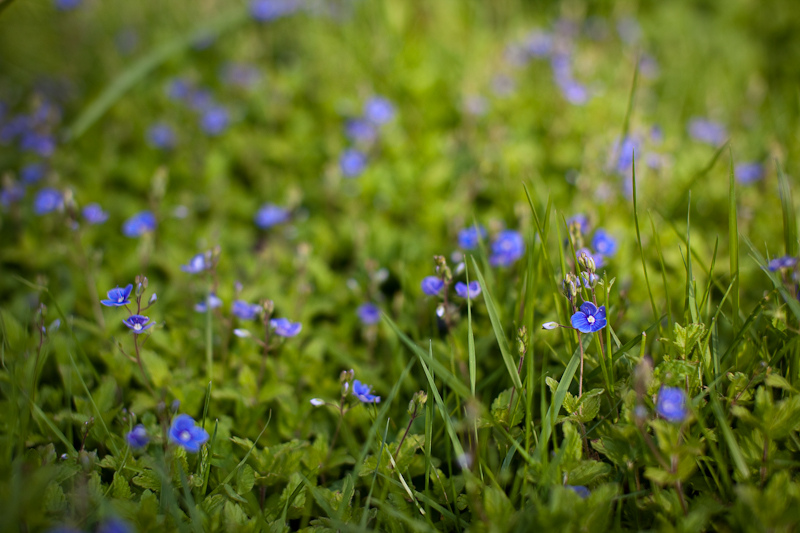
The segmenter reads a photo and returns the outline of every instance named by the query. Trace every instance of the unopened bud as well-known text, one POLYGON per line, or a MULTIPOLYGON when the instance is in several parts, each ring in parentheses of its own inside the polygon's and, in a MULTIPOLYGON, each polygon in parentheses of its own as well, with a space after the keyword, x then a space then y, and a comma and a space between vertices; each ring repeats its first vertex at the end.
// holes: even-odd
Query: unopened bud
POLYGON ((149 304, 151 305, 157 301, 157 294, 155 293, 153 293, 150 298, 149 300, 149 304))

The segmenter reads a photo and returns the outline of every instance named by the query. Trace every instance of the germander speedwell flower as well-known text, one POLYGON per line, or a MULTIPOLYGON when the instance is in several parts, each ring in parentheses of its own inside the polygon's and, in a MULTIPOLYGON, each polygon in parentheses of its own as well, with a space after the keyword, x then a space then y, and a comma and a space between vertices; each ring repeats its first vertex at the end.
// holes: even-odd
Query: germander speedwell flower
POLYGON ((117 287, 107 292, 108 299, 101 300, 102 304, 109 307, 118 307, 130 304, 129 298, 133 288, 132 284, 128 284, 125 288, 121 288, 117 287))
POLYGON ((142 333, 151 327, 156 323, 151 321, 148 317, 141 315, 133 315, 122 321, 128 327, 136 334, 142 333))
POLYGON ((584 302, 580 307, 579 311, 572 315, 571 319, 571 323, 573 327, 583 333, 593 333, 598 331, 605 327, 607 323, 605 305, 598 308, 591 302, 584 302))

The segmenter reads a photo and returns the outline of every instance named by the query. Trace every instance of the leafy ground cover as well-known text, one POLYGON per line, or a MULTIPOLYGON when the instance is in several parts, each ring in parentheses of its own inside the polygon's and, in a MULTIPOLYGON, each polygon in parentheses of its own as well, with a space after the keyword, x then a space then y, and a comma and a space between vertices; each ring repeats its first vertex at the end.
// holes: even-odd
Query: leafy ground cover
POLYGON ((798 156, 798 17, 790 2, 549 3, 455 1, 403 2, 256 0, 249 2, 4 1, 0 3, 0 49, 5 60, 0 89, 0 391, 0 525, 7 531, 523 531, 536 530, 794 531, 800 522, 800 362, 796 208, 792 196, 798 156))

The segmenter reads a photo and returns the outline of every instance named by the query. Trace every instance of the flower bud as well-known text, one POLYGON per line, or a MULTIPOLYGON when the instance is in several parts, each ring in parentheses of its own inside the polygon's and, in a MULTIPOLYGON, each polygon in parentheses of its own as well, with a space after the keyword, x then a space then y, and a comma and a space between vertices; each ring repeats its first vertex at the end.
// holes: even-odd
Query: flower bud
POLYGON ((551 330, 555 329, 560 325, 556 322, 547 322, 542 325, 542 328, 546 330, 551 330))
POLYGON ((325 401, 319 398, 314 398, 310 400, 310 402, 313 406, 317 407, 321 406, 325 404, 325 401))
POLYGON ((150 298, 148 303, 151 305, 157 301, 157 294, 155 293, 153 293, 150 298))

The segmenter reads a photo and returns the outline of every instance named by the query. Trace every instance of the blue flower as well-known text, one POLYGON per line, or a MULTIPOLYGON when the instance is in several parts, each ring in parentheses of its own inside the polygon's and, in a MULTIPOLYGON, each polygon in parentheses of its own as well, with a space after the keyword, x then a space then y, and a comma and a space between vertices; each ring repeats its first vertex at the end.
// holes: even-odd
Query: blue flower
POLYGON ((364 403, 379 403, 382 399, 378 396, 376 396, 371 393, 372 387, 368 385, 362 383, 358 380, 354 380, 352 384, 352 388, 353 394, 357 398, 364 403))
POLYGON ((266 22, 274 20, 284 16, 289 15, 298 9, 301 4, 296 0, 253 0, 250 4, 250 15, 258 22, 266 22))
POLYGON ((15 183, 6 184, 0 191, 0 204, 4 207, 8 207, 12 204, 18 202, 24 198, 26 191, 25 187, 22 184, 14 182, 15 183))
POLYGON ((510 76, 504 75, 495 75, 491 81, 491 88, 494 94, 500 97, 508 97, 514 92, 516 85, 514 81, 510 76))
MULTIPOLYGON (((210 304, 211 309, 215 309, 220 307, 223 305, 223 301, 219 298, 212 292, 207 299, 210 304)), ((207 307, 205 301, 195 304, 194 310, 199 313, 203 313, 207 312, 207 307)))
POLYGON ((586 234, 590 230, 590 226, 588 218, 585 214, 579 213, 567 219, 567 223, 569 227, 577 223, 579 226, 582 234, 586 234))
POLYGON ((173 419, 172 424, 169 430, 169 441, 183 447, 187 452, 195 453, 199 451, 201 445, 208 441, 209 435, 207 431, 201 427, 197 426, 194 419, 190 416, 185 414, 180 414, 173 419))
POLYGON ((570 79, 566 79, 557 84, 566 100, 573 105, 582 105, 589 101, 589 93, 586 87, 575 80, 570 79))
POLYGON ((63 196, 61 192, 55 189, 49 188, 44 188, 39 191, 35 197, 33 207, 35 214, 42 215, 52 212, 63 207, 63 196))
POLYGON ((605 327, 607 323, 605 305, 598 308, 591 302, 584 302, 580 307, 579 311, 572 315, 571 319, 571 323, 574 328, 583 333, 593 333, 598 331, 605 327))
POLYGON ((220 72, 220 77, 225 84, 238 87, 247 88, 251 87, 256 84, 261 76, 260 72, 256 67, 241 63, 226 63, 222 68, 220 72))
POLYGON ((50 157, 54 153, 56 146, 56 142, 53 136, 45 133, 33 132, 25 132, 20 140, 20 150, 33 152, 43 157, 50 157))
POLYGON ((23 167, 20 171, 20 178, 23 183, 27 185, 31 185, 40 181, 45 174, 47 169, 46 165, 42 163, 32 163, 23 167))
POLYGON ((771 260, 768 265, 768 269, 771 271, 776 271, 781 269, 785 269, 792 268, 797 264, 798 260, 796 257, 788 256, 785 256, 777 258, 771 260))
POLYGON ((276 335, 283 337, 294 337, 302 330, 302 324, 298 322, 294 323, 285 318, 278 318, 276 319, 270 319, 270 325, 274 328, 276 335))
POLYGON ((468 286, 465 282, 457 282, 455 285, 455 293, 462 298, 466 299, 467 297, 474 298, 481 293, 481 289, 480 285, 478 281, 471 281, 468 286))
POLYGON ((255 215, 255 225, 261 229, 267 229, 275 225, 287 222, 289 220, 290 214, 288 209, 269 203, 263 205, 255 215))
POLYGON ((150 438, 145 428, 142 424, 139 424, 126 434, 126 441, 131 448, 135 450, 140 450, 147 446, 150 440, 150 438))
POLYGON ((187 265, 181 265, 181 270, 186 273, 195 274, 202 272, 210 268, 210 264, 206 262, 206 253, 199 253, 192 257, 192 258, 187 265))
POLYGON ((379 96, 374 96, 367 101, 364 107, 364 115, 367 120, 377 125, 381 125, 391 121, 395 113, 394 105, 386 98, 379 96))
POLYGON ((176 137, 174 131, 171 126, 163 122, 157 122, 150 127, 147 132, 147 138, 149 143, 154 147, 164 150, 168 150, 174 148, 176 141, 176 137))
POLYGON ((507 267, 513 264, 524 255, 525 249, 525 244, 521 234, 513 230, 504 230, 499 233, 491 246, 491 254, 489 259, 491 266, 498 266, 507 267))
POLYGON ((201 127, 208 135, 215 136, 220 134, 229 126, 229 113, 224 107, 214 106, 204 111, 200 123, 201 127))
POLYGON ((542 57, 547 56, 551 52, 553 45, 553 39, 551 34, 539 30, 535 30, 526 37, 523 43, 524 51, 531 57, 542 57))
POLYGON ((620 174, 626 176, 631 173, 634 160, 634 156, 638 159, 641 154, 642 149, 640 140, 636 137, 626 136, 621 143, 615 142, 613 150, 617 158, 616 165, 616 171, 620 174))
POLYGON ((372 303, 367 302, 358 307, 356 312, 359 318, 364 325, 373 325, 380 322, 380 309, 372 303))
POLYGON ((465 250, 471 250, 477 248, 481 239, 486 239, 487 233, 483 226, 478 225, 477 228, 473 226, 465 228, 459 231, 458 238, 459 246, 465 250))
POLYGON ((108 299, 100 301, 103 305, 111 307, 121 307, 130 304, 129 298, 133 288, 132 284, 128 284, 125 288, 121 288, 117 287, 107 292, 108 299))
POLYGON ((136 334, 142 333, 151 327, 156 323, 151 321, 148 317, 140 315, 132 315, 122 322, 128 327, 136 334))
POLYGON ((671 422, 683 422, 688 416, 687 396, 683 389, 676 387, 662 386, 659 391, 656 406, 656 412, 665 419, 671 422))
POLYGON ((90 224, 96 225, 104 223, 109 218, 109 214, 101 208, 103 207, 96 203, 90 203, 85 206, 82 211, 83 218, 90 224))
POLYGON ((168 97, 173 100, 184 101, 188 99, 192 91, 192 86, 190 82, 184 79, 176 78, 169 82, 166 88, 166 92, 168 97))
POLYGON ((112 517, 103 522, 96 531, 96 533, 135 533, 136 530, 127 522, 121 519, 114 517, 112 517))
POLYGON ((354 119, 347 121, 345 127, 345 133, 352 141, 367 144, 371 143, 377 138, 377 131, 373 123, 363 119, 354 119))
POLYGON ((188 106, 193 110, 201 113, 211 108, 215 105, 214 99, 211 93, 208 89, 200 88, 191 88, 188 92, 185 101, 188 106))
POLYGON ((606 257, 612 257, 617 253, 618 245, 615 239, 607 232, 603 228, 598 228, 593 237, 591 245, 594 250, 599 254, 606 257))
POLYGON ((575 492, 579 496, 584 499, 588 498, 590 496, 590 492, 588 488, 584 486, 580 486, 566 485, 566 488, 570 489, 575 492))
POLYGON ((124 222, 122 229, 124 235, 131 238, 139 237, 147 233, 155 230, 156 226, 156 220, 154 215, 148 211, 143 211, 134 215, 124 222))
POLYGON ((54 5, 58 11, 69 11, 77 8, 81 4, 82 0, 54 0, 54 5))
POLYGON ((232 314, 243 320, 252 320, 257 316, 261 308, 259 305, 249 303, 242 300, 235 300, 232 306, 232 314))
POLYGON ((367 161, 366 155, 360 151, 352 148, 344 151, 340 156, 339 163, 342 174, 348 178, 355 178, 362 174, 366 167, 367 161))
POLYGON ((734 171, 735 177, 738 182, 742 184, 749 184, 762 179, 764 174, 763 166, 757 162, 750 162, 746 163, 741 163, 736 165, 734 171))
POLYGON ((435 276, 427 276, 422 280, 421 285, 422 290, 426 295, 433 296, 441 295, 440 294, 444 286, 444 281, 439 278, 435 276))
POLYGON ((726 140, 727 134, 724 126, 719 123, 703 118, 693 117, 688 124, 688 132, 691 137, 699 141, 712 145, 717 146, 721 144, 726 140))

